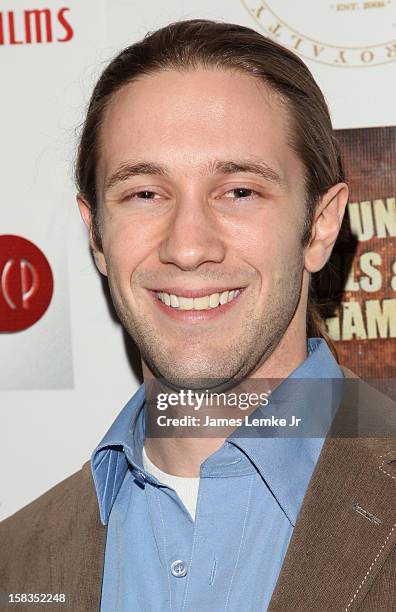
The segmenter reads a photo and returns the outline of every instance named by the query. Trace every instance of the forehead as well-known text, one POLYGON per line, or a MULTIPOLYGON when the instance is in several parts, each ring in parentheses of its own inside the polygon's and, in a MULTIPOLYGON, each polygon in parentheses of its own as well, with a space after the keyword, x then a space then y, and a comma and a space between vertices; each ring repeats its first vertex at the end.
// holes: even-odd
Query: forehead
POLYGON ((277 93, 253 77, 237 71, 210 69, 197 69, 184 72, 173 70, 164 71, 145 76, 123 87, 113 98, 106 111, 100 134, 101 154, 98 170, 98 177, 101 182, 118 166, 131 160, 163 163, 187 175, 198 172, 214 159, 252 158, 261 160, 271 165, 286 181, 302 170, 300 162, 289 144, 290 120, 288 111, 277 93))

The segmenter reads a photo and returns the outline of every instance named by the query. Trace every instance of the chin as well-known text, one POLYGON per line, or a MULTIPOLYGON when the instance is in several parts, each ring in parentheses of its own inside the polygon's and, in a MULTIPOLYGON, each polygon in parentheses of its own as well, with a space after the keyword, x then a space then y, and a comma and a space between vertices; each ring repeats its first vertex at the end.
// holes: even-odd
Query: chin
POLYGON ((198 364, 186 364, 186 360, 177 362, 157 363, 152 362, 148 364, 155 376, 169 386, 175 389, 188 389, 197 390, 201 389, 224 390, 235 385, 244 375, 240 375, 240 370, 231 368, 229 364, 225 364, 221 368, 221 364, 217 363, 217 367, 213 368, 213 359, 203 364, 202 361, 198 364))
POLYGON ((224 381, 224 377, 218 376, 216 372, 212 372, 208 369, 174 369, 170 372, 168 368, 165 368, 162 375, 165 380, 175 388, 185 388, 196 389, 211 388, 224 381))

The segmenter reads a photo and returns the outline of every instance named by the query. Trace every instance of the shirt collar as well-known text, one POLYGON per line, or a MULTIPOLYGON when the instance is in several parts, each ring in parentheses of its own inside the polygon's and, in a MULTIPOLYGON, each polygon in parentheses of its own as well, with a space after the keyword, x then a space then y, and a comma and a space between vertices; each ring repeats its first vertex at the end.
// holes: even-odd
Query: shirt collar
POLYGON ((91 456, 91 469, 95 486, 99 507, 101 522, 106 526, 110 512, 130 464, 142 469, 142 450, 144 439, 144 415, 145 389, 143 383, 125 406, 91 456))
MULTIPOLYGON (((294 525, 308 484, 322 447, 324 438, 262 438, 257 436, 248 439, 231 437, 223 447, 212 456, 215 460, 227 454, 227 445, 233 444, 241 449, 249 458, 258 470, 290 521, 294 525)), ((108 522, 109 515, 129 466, 133 466, 148 479, 157 482, 153 477, 145 472, 142 465, 142 450, 144 441, 145 421, 145 388, 143 383, 125 406, 93 453, 91 459, 91 467, 98 500, 101 520, 104 525, 108 522)), ((342 378, 343 374, 324 340, 319 338, 308 339, 308 358, 286 379, 317 378, 342 378)), ((304 402, 307 398, 301 395, 299 401, 304 402)))

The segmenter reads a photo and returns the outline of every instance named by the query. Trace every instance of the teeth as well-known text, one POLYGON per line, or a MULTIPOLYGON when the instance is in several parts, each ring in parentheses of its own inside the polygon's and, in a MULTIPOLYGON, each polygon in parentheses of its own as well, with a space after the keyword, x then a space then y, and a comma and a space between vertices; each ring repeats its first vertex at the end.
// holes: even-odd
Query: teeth
POLYGON ((201 310, 207 309, 209 308, 209 304, 210 296, 202 296, 204 297, 194 298, 194 309, 201 310))
POLYGON ((159 300, 168 306, 182 310, 204 310, 214 308, 229 302, 239 295, 240 289, 222 292, 221 294, 217 293, 197 298, 193 298, 181 296, 177 296, 173 294, 169 294, 162 292, 156 294, 159 300))
POLYGON ((228 297, 230 292, 226 291, 225 291, 221 293, 220 298, 220 304, 222 305, 228 302, 228 297))
POLYGON ((209 296, 209 307, 212 308, 216 307, 219 305, 220 295, 219 293, 214 293, 209 296))
POLYGON ((183 310, 186 310, 193 309, 194 303, 194 298, 191 298, 179 296, 178 298, 179 300, 179 308, 183 310))

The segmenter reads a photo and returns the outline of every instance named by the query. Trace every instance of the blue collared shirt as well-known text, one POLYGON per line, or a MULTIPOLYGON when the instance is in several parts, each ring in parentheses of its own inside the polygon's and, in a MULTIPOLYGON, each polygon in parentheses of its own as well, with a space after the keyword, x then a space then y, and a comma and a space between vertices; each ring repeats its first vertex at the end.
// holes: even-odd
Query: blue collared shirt
MULTIPOLYGON (((102 523, 108 525, 100 612, 162 612, 254 611, 261 612, 267 609, 278 578, 303 499, 324 442, 324 437, 229 437, 220 448, 202 463, 195 521, 191 517, 175 491, 144 470, 142 463, 144 432, 145 391, 143 384, 122 411, 92 455, 92 468, 102 523)), ((308 344, 308 358, 286 379, 342 379, 343 374, 323 339, 309 339, 308 344)), ((311 393, 301 392, 293 400, 296 409, 310 411, 325 403, 323 398, 311 393)))

